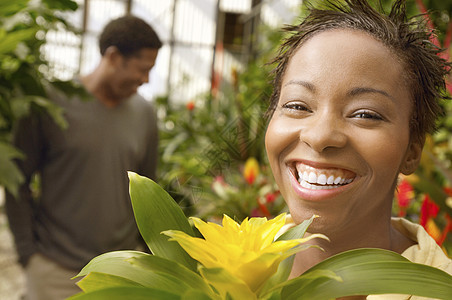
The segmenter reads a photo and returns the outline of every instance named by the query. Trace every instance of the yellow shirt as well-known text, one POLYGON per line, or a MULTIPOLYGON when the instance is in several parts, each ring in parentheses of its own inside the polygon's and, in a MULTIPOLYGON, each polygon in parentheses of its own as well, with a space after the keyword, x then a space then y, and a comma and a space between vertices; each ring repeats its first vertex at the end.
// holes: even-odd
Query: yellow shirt
MULTIPOLYGON (((432 266, 442 270, 452 275, 452 261, 435 242, 425 230, 422 226, 412 223, 406 219, 398 218, 392 218, 392 226, 404 235, 417 243, 417 244, 410 247, 404 251, 401 255, 413 262, 432 266)), ((366 298, 369 300, 404 300, 408 299, 413 300, 420 300, 433 299, 423 297, 403 295, 371 295, 366 298)))

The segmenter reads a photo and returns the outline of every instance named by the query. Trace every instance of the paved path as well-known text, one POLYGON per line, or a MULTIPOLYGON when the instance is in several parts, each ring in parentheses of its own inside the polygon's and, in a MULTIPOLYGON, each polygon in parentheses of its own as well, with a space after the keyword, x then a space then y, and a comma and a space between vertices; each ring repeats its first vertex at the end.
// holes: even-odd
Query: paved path
POLYGON ((0 300, 20 300, 24 290, 24 276, 21 268, 17 263, 17 259, 13 244, 12 236, 9 230, 6 217, 4 211, 4 193, 2 188, 0 186, 0 300))

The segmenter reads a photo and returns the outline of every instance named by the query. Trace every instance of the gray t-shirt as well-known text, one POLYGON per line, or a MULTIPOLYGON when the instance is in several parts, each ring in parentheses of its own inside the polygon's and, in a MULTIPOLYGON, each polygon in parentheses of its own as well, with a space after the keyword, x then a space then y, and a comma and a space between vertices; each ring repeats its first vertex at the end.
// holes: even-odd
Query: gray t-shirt
POLYGON ((8 196, 6 208, 11 229, 13 233, 21 262, 25 264, 28 258, 37 251, 66 267, 73 269, 80 269, 92 258, 104 252, 123 249, 134 249, 139 245, 138 233, 129 197, 127 171, 133 171, 145 176, 155 179, 157 159, 158 132, 156 116, 152 104, 137 94, 113 108, 107 107, 95 98, 88 101, 75 97, 68 100, 63 93, 55 90, 50 98, 65 110, 65 117, 69 125, 66 130, 60 129, 49 116, 43 114, 36 118, 30 118, 21 122, 15 137, 16 145, 27 155, 27 159, 19 164, 28 180, 36 170, 41 174, 42 194, 36 204, 31 200, 30 193, 26 185, 22 188, 18 202, 8 196))

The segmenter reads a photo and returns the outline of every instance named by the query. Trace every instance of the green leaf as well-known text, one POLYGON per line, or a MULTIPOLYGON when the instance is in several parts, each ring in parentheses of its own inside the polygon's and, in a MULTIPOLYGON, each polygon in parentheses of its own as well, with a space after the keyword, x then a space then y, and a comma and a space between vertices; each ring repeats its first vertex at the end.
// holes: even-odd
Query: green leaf
POLYGON ((0 185, 4 186, 13 196, 17 197, 20 184, 24 182, 24 177, 14 161, 14 159, 20 159, 24 157, 24 156, 21 152, 11 145, 0 141, 0 185))
POLYGON ((175 151, 182 143, 186 141, 189 136, 188 135, 186 132, 182 132, 180 133, 171 139, 172 140, 168 143, 163 152, 162 159, 164 160, 168 160, 172 156, 175 151))
POLYGON ((313 221, 317 216, 313 215, 310 219, 306 220, 299 224, 289 229, 278 238, 277 240, 288 240, 302 238, 304 235, 306 231, 313 221))
POLYGON ((7 1, 3 0, 5 1, 0 1, 0 12, 1 16, 6 16, 14 14, 21 10, 26 6, 29 1, 30 0, 23 0, 7 1))
POLYGON ((11 111, 15 119, 20 119, 30 114, 30 105, 31 99, 28 97, 19 97, 15 98, 11 98, 10 103, 11 111))
POLYGON ((30 29, 26 29, 10 32, 9 32, 0 39, 0 54, 3 54, 11 52, 15 50, 19 42, 30 39, 36 34, 37 29, 33 28, 28 28, 30 29))
POLYGON ((135 282, 122 277, 117 276, 109 274, 95 272, 91 272, 76 284, 85 292, 91 292, 97 290, 104 289, 112 287, 120 287, 118 286, 125 287, 129 286, 138 287, 143 287, 143 286, 135 282))
POLYGON ((11 104, 11 110, 15 118, 19 119, 26 116, 30 114, 30 104, 33 104, 39 107, 47 113, 55 122, 59 126, 65 130, 68 126, 67 122, 64 116, 64 109, 46 98, 41 96, 27 96, 12 98, 10 102, 11 104))
POLYGON ((232 275, 226 270, 222 268, 209 268, 201 267, 199 270, 202 275, 221 295, 221 299, 225 299, 228 293, 232 299, 240 300, 241 299, 246 299, 248 300, 257 299, 256 294, 252 292, 246 283, 238 278, 232 275))
POLYGON ((90 93, 86 90, 82 83, 78 81, 66 81, 56 80, 48 83, 53 87, 53 89, 61 91, 63 93, 70 98, 74 96, 80 98, 85 101, 89 101, 93 99, 93 98, 90 93))
MULTIPOLYGON (((342 278, 335 274, 333 271, 320 269, 322 270, 315 270, 305 275, 303 280, 305 285, 314 281, 320 282, 321 281, 323 282, 329 280, 333 280, 337 281, 342 282, 342 278)), ((268 289, 265 293, 259 294, 260 298, 267 299, 273 299, 277 300, 282 299, 286 299, 281 292, 282 288, 288 284, 286 281, 272 286, 270 284, 268 289)), ((290 293, 287 290, 286 293, 290 293)))
MULTIPOLYGON (((276 286, 283 282, 287 280, 290 274, 292 267, 295 255, 292 255, 281 262, 276 273, 265 283, 265 285, 260 292, 260 295, 265 295, 276 286)), ((302 238, 304 235, 307 229, 316 217, 314 214, 310 219, 306 220, 299 224, 291 228, 284 233, 278 237, 277 241, 295 239, 302 238)))
POLYGON ((184 300, 195 300, 193 299, 200 300, 211 300, 213 299, 204 293, 198 290, 190 290, 184 294, 181 299, 184 300))
POLYGON ((336 255, 318 264, 299 277, 288 281, 282 291, 282 299, 328 299, 353 295, 387 294, 392 293, 414 295, 444 299, 449 299, 452 294, 452 276, 441 270, 428 266, 410 262, 397 253, 380 249, 356 249, 336 255), (335 278, 321 277, 317 278, 311 273, 326 270, 331 271, 342 278, 342 283, 335 278))
POLYGON ((177 278, 182 282, 196 290, 200 290, 210 295, 213 292, 209 285, 203 280, 199 274, 194 272, 183 266, 173 261, 168 260, 154 255, 148 255, 144 256, 137 256, 127 260, 136 266, 141 268, 169 274, 177 278))
POLYGON ((143 238, 154 255, 160 256, 177 262, 195 271, 197 263, 181 248, 177 242, 169 241, 167 236, 160 234, 166 230, 177 230, 182 231, 194 237, 193 231, 186 217, 181 209, 170 195, 156 183, 152 180, 129 171, 130 187, 130 195, 137 225, 143 238))
POLYGON ((57 125, 64 129, 68 127, 67 121, 65 119, 63 114, 64 110, 59 106, 54 103, 43 97, 37 96, 28 96, 27 98, 33 103, 43 108, 53 119, 57 125))
POLYGON ((43 2, 47 4, 47 5, 50 9, 61 10, 70 10, 74 11, 77 10, 78 6, 77 2, 76 2, 72 0, 42 0, 43 2))
POLYGON ((141 300, 151 300, 155 299, 162 300, 179 300, 182 298, 180 296, 166 291, 155 289, 135 287, 115 287, 101 290, 97 290, 89 293, 78 294, 67 299, 70 300, 122 300, 126 299, 141 300))
POLYGON ((420 179, 415 181, 417 182, 413 182, 414 187, 424 193, 428 194, 433 201, 440 206, 440 210, 446 212, 450 215, 452 215, 452 208, 446 204, 446 200, 448 197, 443 188, 438 182, 427 176, 421 171, 417 171, 416 174, 420 179))
MULTIPOLYGON (((129 281, 132 281, 146 287, 169 291, 176 294, 181 294, 189 290, 189 286, 174 276, 167 273, 157 272, 153 270, 141 268, 128 260, 135 258, 139 258, 151 255, 137 251, 116 251, 103 254, 92 259, 81 271, 76 277, 87 275, 92 272, 103 273, 124 278, 129 281)), ((88 276, 84 283, 85 285, 90 284, 90 280, 88 276)))

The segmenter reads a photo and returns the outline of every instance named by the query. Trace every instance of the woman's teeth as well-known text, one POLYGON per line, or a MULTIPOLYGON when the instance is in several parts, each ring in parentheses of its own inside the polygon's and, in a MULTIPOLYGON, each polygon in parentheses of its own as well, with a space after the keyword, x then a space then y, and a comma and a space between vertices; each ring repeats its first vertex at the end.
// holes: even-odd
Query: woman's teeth
POLYGON ((314 172, 310 172, 306 171, 302 172, 298 171, 298 181, 302 187, 312 189, 330 189, 338 187, 352 182, 354 178, 343 178, 340 176, 329 175, 328 177, 324 174, 319 174, 319 175, 314 172))

